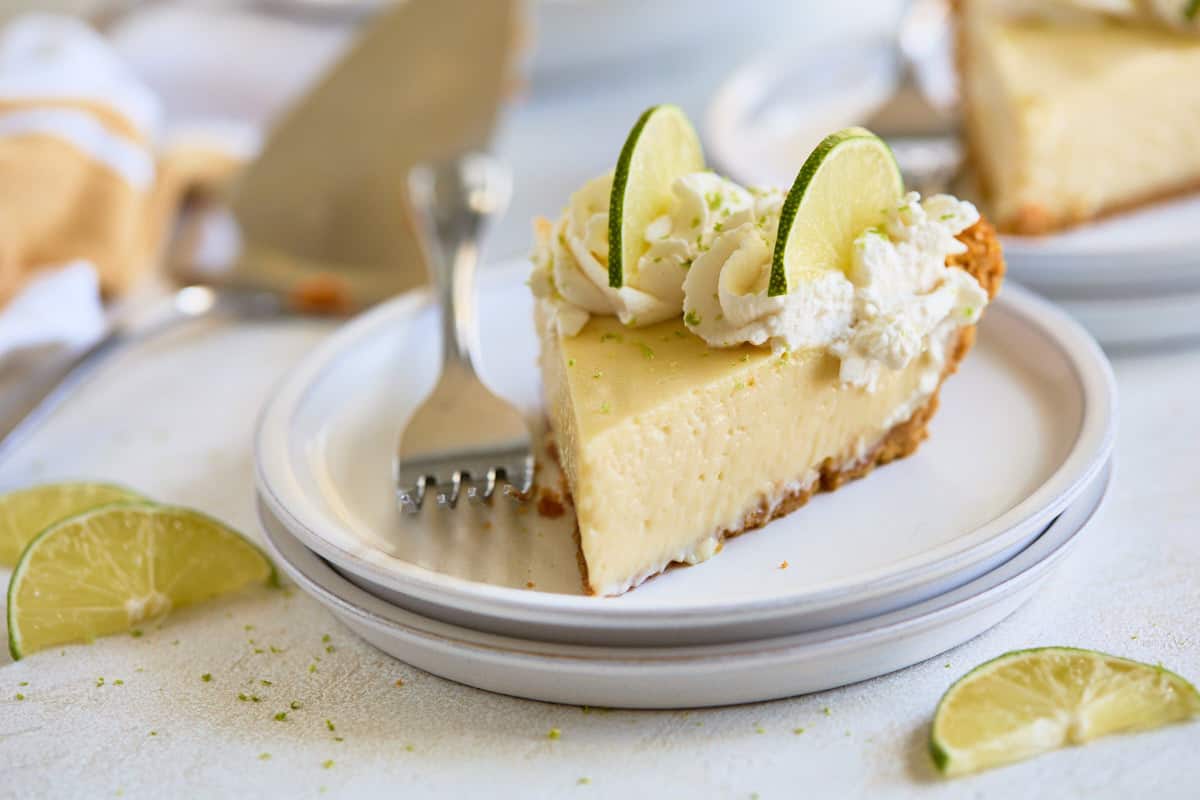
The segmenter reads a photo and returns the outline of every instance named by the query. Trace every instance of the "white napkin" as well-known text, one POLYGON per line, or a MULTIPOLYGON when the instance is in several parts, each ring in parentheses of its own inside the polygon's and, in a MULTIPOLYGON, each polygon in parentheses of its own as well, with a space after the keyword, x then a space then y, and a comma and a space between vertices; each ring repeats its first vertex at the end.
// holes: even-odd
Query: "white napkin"
POLYGON ((61 267, 43 271, 30 281, 18 295, 12 299, 0 316, 0 360, 18 356, 22 353, 55 344, 67 351, 82 350, 105 333, 108 323, 101 302, 99 284, 95 270, 87 261, 75 261, 61 267))
MULTIPOLYGON (((20 108, 0 115, 0 137, 42 133, 66 141, 143 191, 155 180, 153 154, 113 135, 87 113, 66 107, 29 105, 30 101, 79 101, 101 103, 116 110, 152 142, 159 134, 162 122, 158 99, 137 79, 103 38, 74 18, 39 13, 24 16, 0 30, 0 100, 26 104, 20 108)), ((103 334, 107 326, 96 271, 89 262, 80 260, 62 264, 26 264, 22 268, 36 271, 0 313, 0 365, 28 350, 43 350, 55 344, 68 351, 84 348, 103 334)))
MULTIPOLYGON (((0 99, 17 105, 0 113, 0 140, 34 133, 66 142, 145 196, 176 176, 163 170, 163 164, 184 151, 224 154, 232 164, 253 158, 260 145, 262 120, 238 119, 191 102, 192 109, 180 112, 177 105, 208 96, 228 94, 228 88, 246 84, 246 76, 236 63, 226 63, 224 70, 213 70, 224 59, 222 41, 211 42, 205 29, 241 31, 241 44, 253 52, 248 32, 214 9, 210 19, 221 21, 207 27, 202 13, 165 6, 127 20, 110 40, 74 17, 44 13, 27 13, 0 29, 0 99), (72 107, 77 102, 107 106, 129 123, 136 140, 115 133, 85 108, 72 107), (149 75, 159 82, 164 75, 190 75, 193 86, 154 86, 141 75, 149 75), (206 53, 203 59, 180 59, 176 54, 182 41, 185 50, 206 53), (161 91, 177 106, 174 119, 168 119, 161 91)), ((28 263, 18 260, 28 279, 0 310, 0 368, 26 352, 36 352, 38 363, 53 357, 55 348, 68 351, 85 348, 104 333, 106 325, 97 272, 87 260, 64 263, 28 263)), ((278 59, 274 68, 284 74, 295 71, 281 68, 278 59)))

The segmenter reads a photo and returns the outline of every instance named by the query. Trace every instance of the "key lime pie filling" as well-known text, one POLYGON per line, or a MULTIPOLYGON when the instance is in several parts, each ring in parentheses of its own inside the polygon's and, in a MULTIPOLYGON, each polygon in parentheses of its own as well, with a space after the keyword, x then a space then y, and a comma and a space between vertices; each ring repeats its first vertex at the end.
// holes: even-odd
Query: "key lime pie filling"
MULTIPOLYGON (((558 220, 538 220, 531 278, 547 414, 575 510, 585 588, 597 595, 620 595, 675 563, 696 564, 717 554, 724 539, 791 512, 812 496, 914 451, 936 406, 938 388, 970 346, 974 327, 1002 279, 1003 261, 993 232, 971 204, 946 195, 923 198, 904 190, 885 144, 865 130, 835 133, 809 158, 791 191, 744 187, 699 166, 670 176, 653 167, 631 175, 603 174, 575 192, 558 220), (624 221, 621 262, 613 269, 611 208, 616 186, 628 208, 638 191, 657 198, 656 214, 633 201, 644 221, 636 226, 624 221)), ((651 165, 682 125, 658 137, 648 124, 639 143, 651 165)), ((660 105, 643 116, 678 115, 677 109, 660 105)))

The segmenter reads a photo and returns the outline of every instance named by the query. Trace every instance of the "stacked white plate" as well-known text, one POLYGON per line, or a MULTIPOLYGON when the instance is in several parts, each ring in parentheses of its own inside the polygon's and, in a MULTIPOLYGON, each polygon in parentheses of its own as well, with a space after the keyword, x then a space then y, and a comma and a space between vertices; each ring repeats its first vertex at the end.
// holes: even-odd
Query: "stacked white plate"
MULTIPOLYGON (((430 506, 413 520, 395 510, 391 460, 400 428, 435 380, 439 363, 438 318, 425 293, 405 295, 347 324, 288 376, 263 411, 255 444, 261 515, 269 547, 282 571, 380 649, 430 672, 486 689, 553 702, 646 708, 714 705, 775 698, 863 680, 929 658, 986 630, 1026 600, 1071 547, 1105 496, 1115 424, 1115 389, 1108 363, 1088 333, 1050 305, 1016 287, 1006 287, 985 317, 975 350, 945 388, 930 440, 916 454, 728 544, 718 557, 695 567, 673 569, 620 598, 583 596, 571 514, 555 518, 505 501, 447 512, 430 506)), ((492 387, 541 420, 534 331, 523 262, 486 270, 480 284, 481 369, 492 387)), ((556 488, 559 479, 551 459, 542 459, 537 483, 556 488)))
MULTIPOLYGON (((1039 237, 1003 237, 1010 277, 1061 305, 1107 347, 1133 348, 1200 342, 1200 196, 1152 205, 1059 234, 1039 237)), ((866 121, 893 93, 900 75, 900 64, 891 41, 868 40, 816 50, 791 51, 761 57, 736 70, 716 92, 706 113, 705 132, 709 158, 731 177, 749 185, 789 186, 811 148, 828 132, 866 121)))

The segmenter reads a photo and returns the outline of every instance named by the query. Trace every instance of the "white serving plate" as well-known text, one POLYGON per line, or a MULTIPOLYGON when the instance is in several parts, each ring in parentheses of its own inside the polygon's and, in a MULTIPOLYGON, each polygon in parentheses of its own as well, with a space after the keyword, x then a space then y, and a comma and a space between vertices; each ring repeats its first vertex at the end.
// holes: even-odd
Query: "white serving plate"
MULTIPOLYGON (((820 50, 795 50, 761 56, 737 69, 716 91, 706 111, 704 131, 709 160, 732 178, 750 185, 790 186, 809 152, 826 133, 865 121, 889 96, 896 80, 896 64, 891 43, 867 41, 820 50)), ((1184 291, 1200 292, 1200 197, 1195 196, 1159 203, 1057 234, 1042 237, 1002 236, 1011 277, 1053 299, 1138 296, 1184 291)), ((1168 325, 1162 328, 1161 339, 1176 338, 1175 327, 1168 325)))
POLYGON ((259 508, 268 547, 281 569, 306 592, 326 606, 347 625, 384 652, 439 676, 490 691, 550 702, 607 707, 650 708, 698 707, 762 701, 823 690, 888 673, 937 655, 980 634, 1013 612, 1047 579, 1099 507, 1107 489, 1110 470, 1106 468, 1092 479, 1083 494, 1032 544, 1004 565, 950 592, 905 609, 847 625, 786 637, 707 646, 638 648, 592 647, 518 639, 448 624, 391 605, 347 581, 288 532, 261 502, 259 508))
MULTIPOLYGON (((874 615, 933 596, 974 578, 1016 554, 1079 494, 1106 462, 1115 436, 1115 388, 1107 360, 1084 331, 1051 306, 1011 286, 985 315, 978 346, 946 388, 931 438, 915 456, 828 495, 818 496, 802 510, 728 543, 721 555, 695 568, 675 569, 616 599, 582 596, 572 516, 551 520, 506 502, 445 512, 430 504, 415 521, 395 510, 391 464, 399 429, 437 376, 439 335, 436 314, 423 293, 399 297, 344 326, 285 379, 261 414, 256 443, 257 483, 264 502, 291 532, 357 583, 401 606, 454 623, 530 638, 599 644, 700 643, 792 633, 874 615)), ((492 386, 540 419, 539 383, 524 264, 485 271, 480 288, 482 369, 492 386)), ((553 461, 543 458, 539 484, 557 486, 553 461)))
POLYGON ((1132 351, 1176 345, 1194 345, 1200 341, 1200 289, 1192 291, 1178 291, 1157 295, 1114 298, 1096 297, 1051 297, 1057 304, 1085 326, 1107 349, 1132 351))

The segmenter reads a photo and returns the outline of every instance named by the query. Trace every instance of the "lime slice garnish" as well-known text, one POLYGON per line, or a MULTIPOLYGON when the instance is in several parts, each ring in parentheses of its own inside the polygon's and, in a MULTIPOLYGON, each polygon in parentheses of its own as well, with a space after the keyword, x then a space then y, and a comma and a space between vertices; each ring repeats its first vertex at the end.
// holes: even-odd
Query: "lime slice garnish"
POLYGON ((631 130, 622 148, 614 174, 609 206, 609 284, 615 288, 624 287, 627 272, 633 269, 648 247, 643 233, 651 222, 669 211, 672 201, 672 185, 678 177, 704 170, 705 163, 699 138, 683 111, 674 105, 657 105, 644 112, 631 130))
POLYGON ((91 510, 57 523, 35 538, 24 551, 11 578, 8 596, 8 622, 11 652, 14 658, 60 644, 90 641, 96 637, 126 631, 145 621, 163 616, 171 609, 186 606, 257 583, 274 582, 274 567, 254 545, 220 522, 192 510, 141 503, 119 503, 91 510))
POLYGON ((867 230, 883 221, 886 211, 898 205, 904 194, 903 181, 890 148, 869 130, 855 127, 836 132, 825 138, 807 158, 781 208, 768 292, 772 296, 783 295, 805 278, 802 273, 825 270, 847 271, 850 265, 854 241, 867 230))
POLYGON ((66 518, 99 506, 119 501, 142 500, 142 496, 124 487, 110 484, 86 482, 66 482, 37 486, 0 495, 0 565, 7 566, 15 564, 26 545, 47 527, 66 518))
POLYGON ((930 741, 931 754, 938 768, 946 775, 960 775, 1020 760, 1069 745, 1082 744, 1107 734, 1151 729, 1200 715, 1200 693, 1183 678, 1160 667, 1083 649, 1052 647, 1011 652, 979 666, 955 683, 944 695, 935 714, 930 741))

